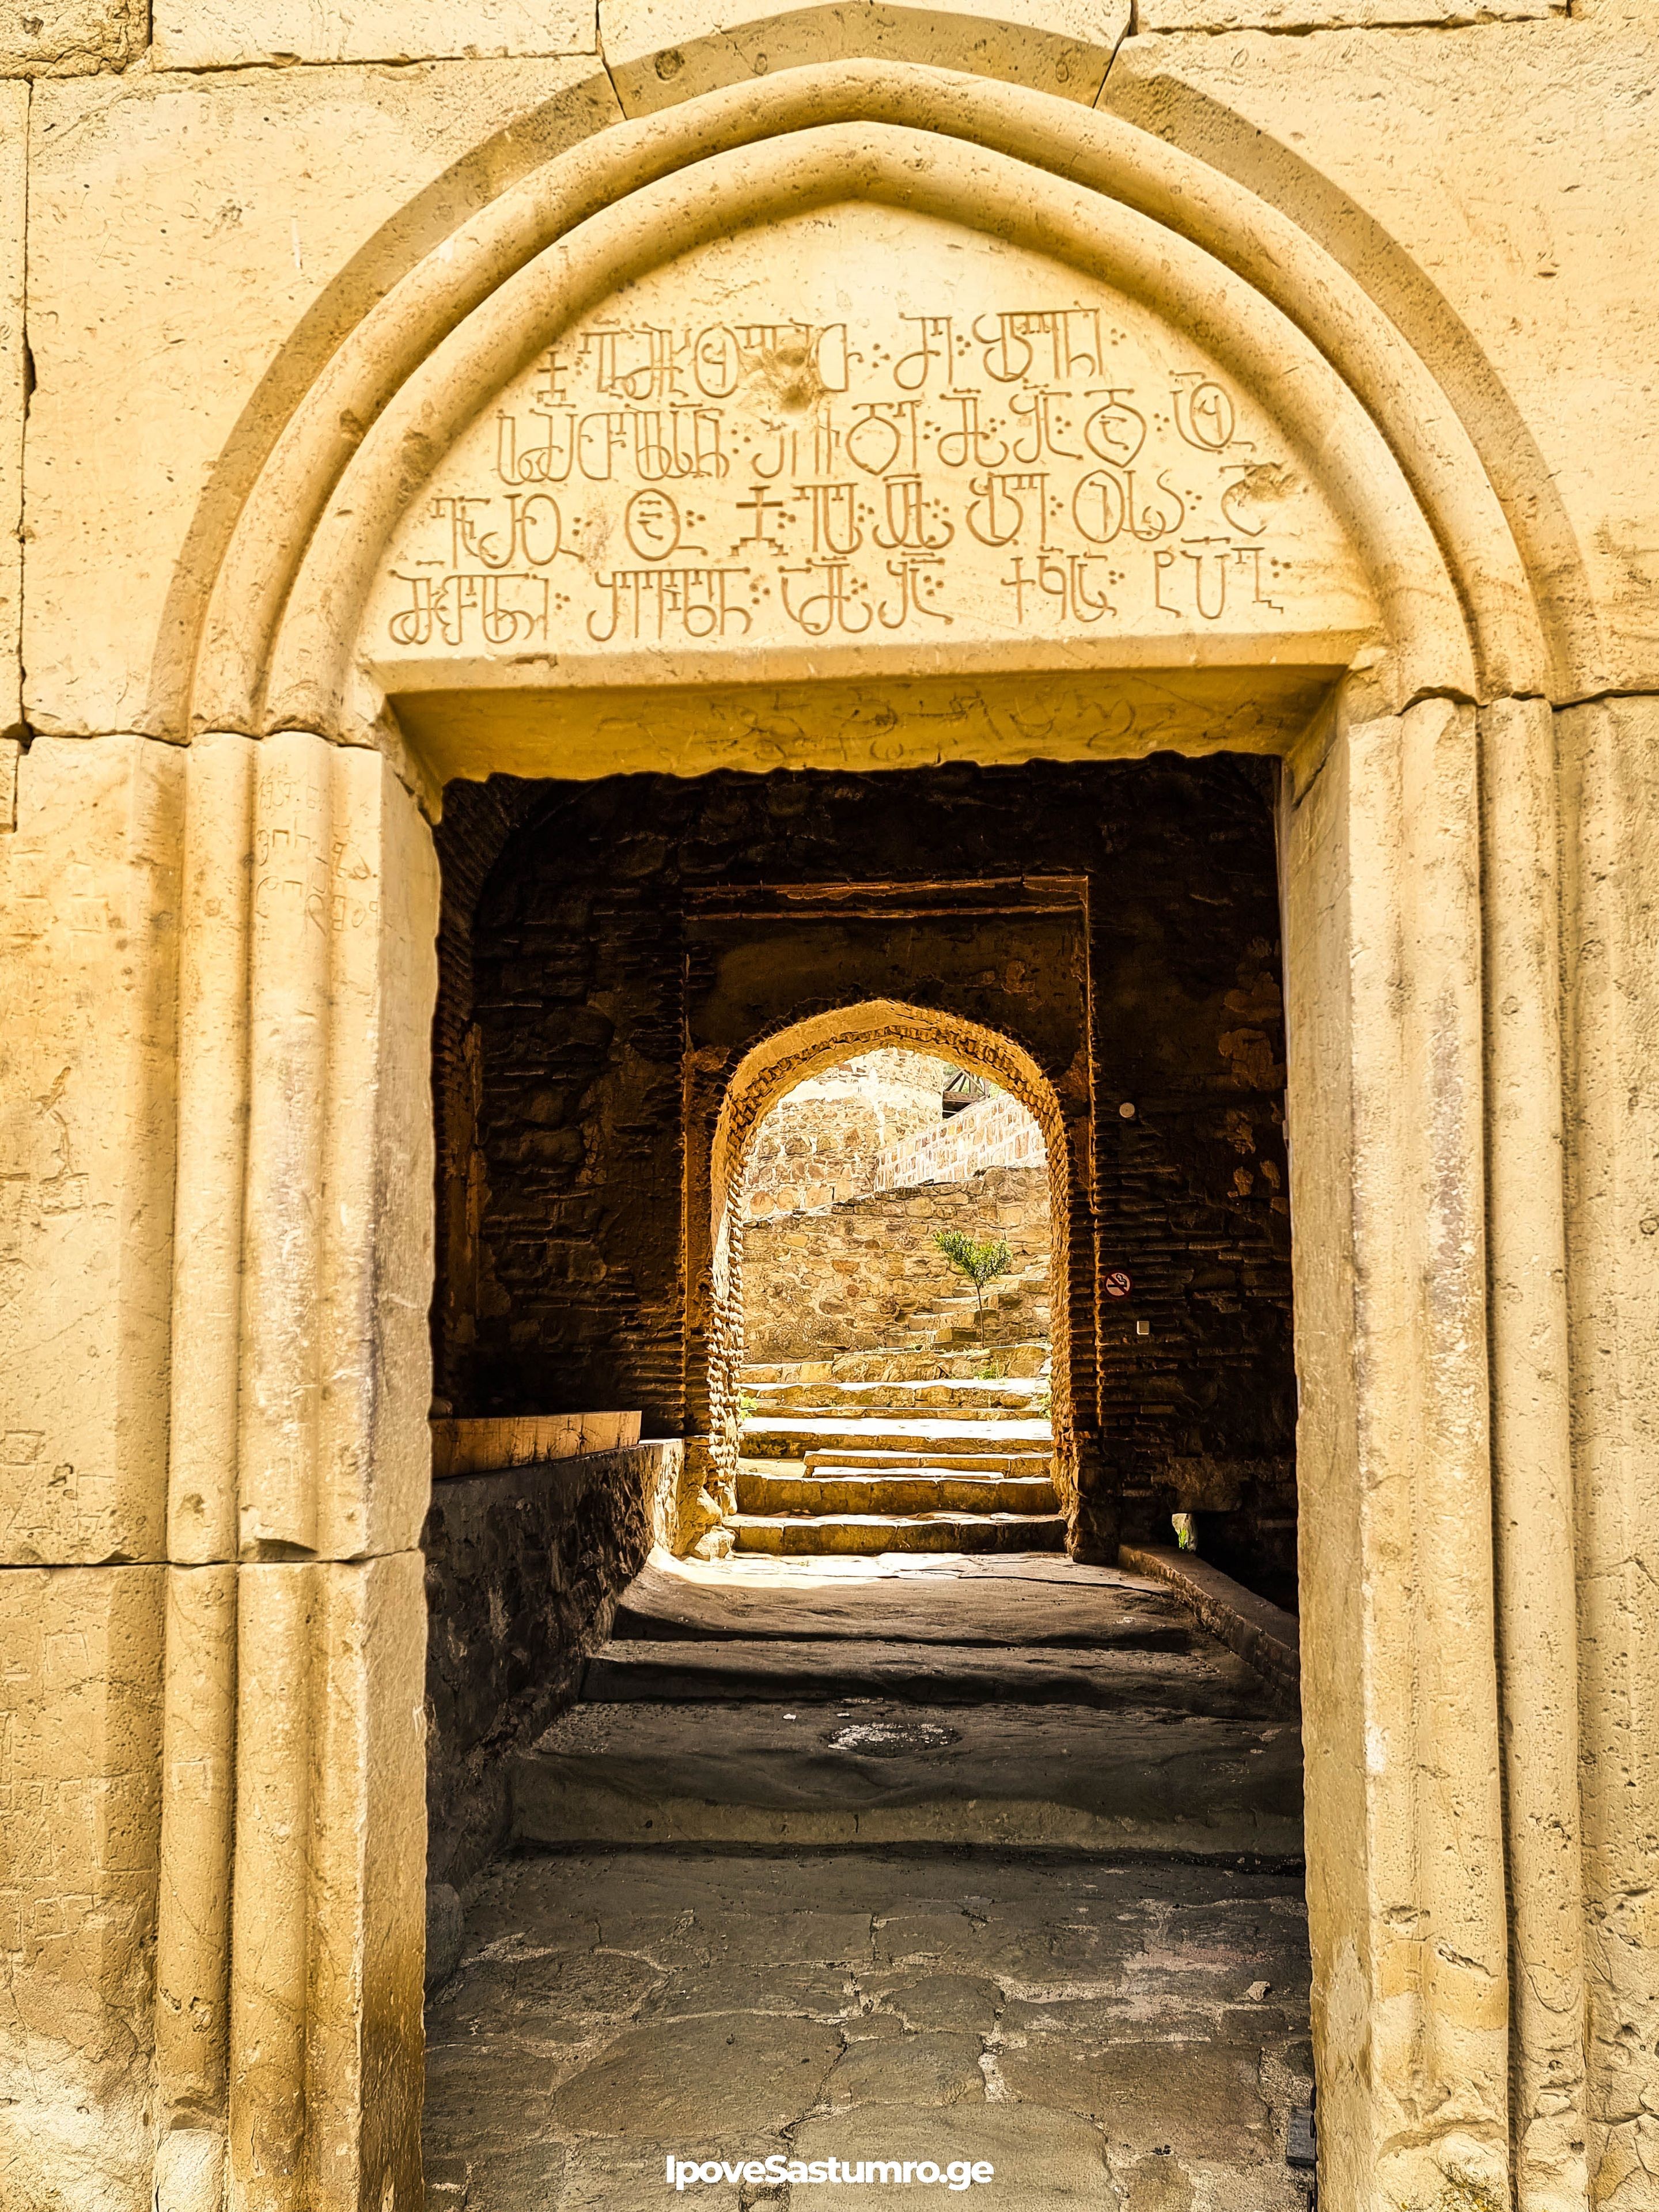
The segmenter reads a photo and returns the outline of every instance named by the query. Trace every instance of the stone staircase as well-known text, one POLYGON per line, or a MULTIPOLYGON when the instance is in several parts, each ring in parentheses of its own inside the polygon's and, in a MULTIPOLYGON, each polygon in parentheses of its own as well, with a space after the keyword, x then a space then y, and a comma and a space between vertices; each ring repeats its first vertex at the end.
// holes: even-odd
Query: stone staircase
POLYGON ((609 1641, 585 1663, 579 1702, 514 1763, 514 1838, 522 1846, 979 1846, 1172 1854, 1187 1862, 1295 1857, 1301 1851, 1299 1737, 1285 1698, 1199 1623, 1175 1590, 1149 1577, 1028 1554, 1024 1558, 733 1559, 709 1565, 655 1555, 616 1608, 609 1641))
POLYGON ((820 1359, 753 1364, 744 1369, 738 1510, 726 1522, 738 1552, 779 1554, 1059 1551, 1066 1528, 1054 1486, 1045 1342, 1028 1338, 980 1349, 920 1351, 911 1346, 820 1359))

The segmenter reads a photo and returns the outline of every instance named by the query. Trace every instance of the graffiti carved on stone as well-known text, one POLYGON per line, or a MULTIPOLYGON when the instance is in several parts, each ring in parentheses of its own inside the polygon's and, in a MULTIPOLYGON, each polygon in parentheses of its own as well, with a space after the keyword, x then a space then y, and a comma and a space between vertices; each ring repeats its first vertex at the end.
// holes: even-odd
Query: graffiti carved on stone
POLYGON ((370 649, 382 666, 432 657, 586 664, 632 659, 794 660, 834 652, 1012 665, 1053 639, 1103 642, 1112 658, 1129 641, 1363 629, 1376 618, 1366 581, 1330 507, 1266 411, 1192 342, 1144 306, 1060 264, 939 221, 860 204, 813 214, 704 246, 641 278, 573 325, 471 428, 416 500, 380 572, 369 623, 370 649))

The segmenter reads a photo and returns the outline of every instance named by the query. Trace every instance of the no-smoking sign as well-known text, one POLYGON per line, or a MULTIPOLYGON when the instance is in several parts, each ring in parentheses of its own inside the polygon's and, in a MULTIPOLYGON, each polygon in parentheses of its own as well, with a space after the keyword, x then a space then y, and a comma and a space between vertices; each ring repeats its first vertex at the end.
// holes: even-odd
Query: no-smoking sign
POLYGON ((1104 1279, 1104 1287, 1108 1296, 1115 1298, 1124 1298, 1130 1295, 1132 1289, 1132 1280, 1127 1273, 1121 1271, 1114 1271, 1108 1273, 1104 1279))

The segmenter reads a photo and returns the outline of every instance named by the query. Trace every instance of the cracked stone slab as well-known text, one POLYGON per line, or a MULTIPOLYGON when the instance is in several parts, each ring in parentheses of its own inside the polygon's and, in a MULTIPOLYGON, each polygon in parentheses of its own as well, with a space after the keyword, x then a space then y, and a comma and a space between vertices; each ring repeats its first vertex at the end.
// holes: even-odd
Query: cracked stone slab
MULTIPOLYGON (((1281 2162, 1283 2128, 1309 2088, 1305 1916, 1295 1876, 1193 1863, 1104 1865, 1086 1857, 1036 1860, 988 1853, 647 1851, 562 1854, 500 1863, 474 1887, 459 1974, 428 2007, 427 2163, 431 2206, 464 2212, 632 2212, 659 2199, 667 2154, 731 2160, 988 2158, 996 2167, 994 2205, 1036 2212, 1076 2201, 1138 2212, 1302 2212, 1306 2200, 1281 2162)), ((696 2191, 699 2206, 782 2212, 787 2191, 720 2183, 696 2191)), ((828 2184, 787 2185, 788 2210, 831 2201, 828 2184)))

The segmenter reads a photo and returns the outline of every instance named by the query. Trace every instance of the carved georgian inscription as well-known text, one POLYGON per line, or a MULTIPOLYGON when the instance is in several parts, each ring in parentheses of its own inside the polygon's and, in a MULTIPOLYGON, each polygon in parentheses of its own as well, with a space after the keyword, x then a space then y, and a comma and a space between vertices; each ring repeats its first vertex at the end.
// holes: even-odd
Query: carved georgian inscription
POLYGON ((381 570, 370 618, 376 659, 696 656, 1021 644, 1030 641, 1364 628, 1375 617, 1366 582, 1327 502, 1266 412, 1189 341, 1146 308, 1065 266, 935 220, 858 204, 787 221, 705 247, 639 280, 572 328, 507 391, 436 471, 381 570))

